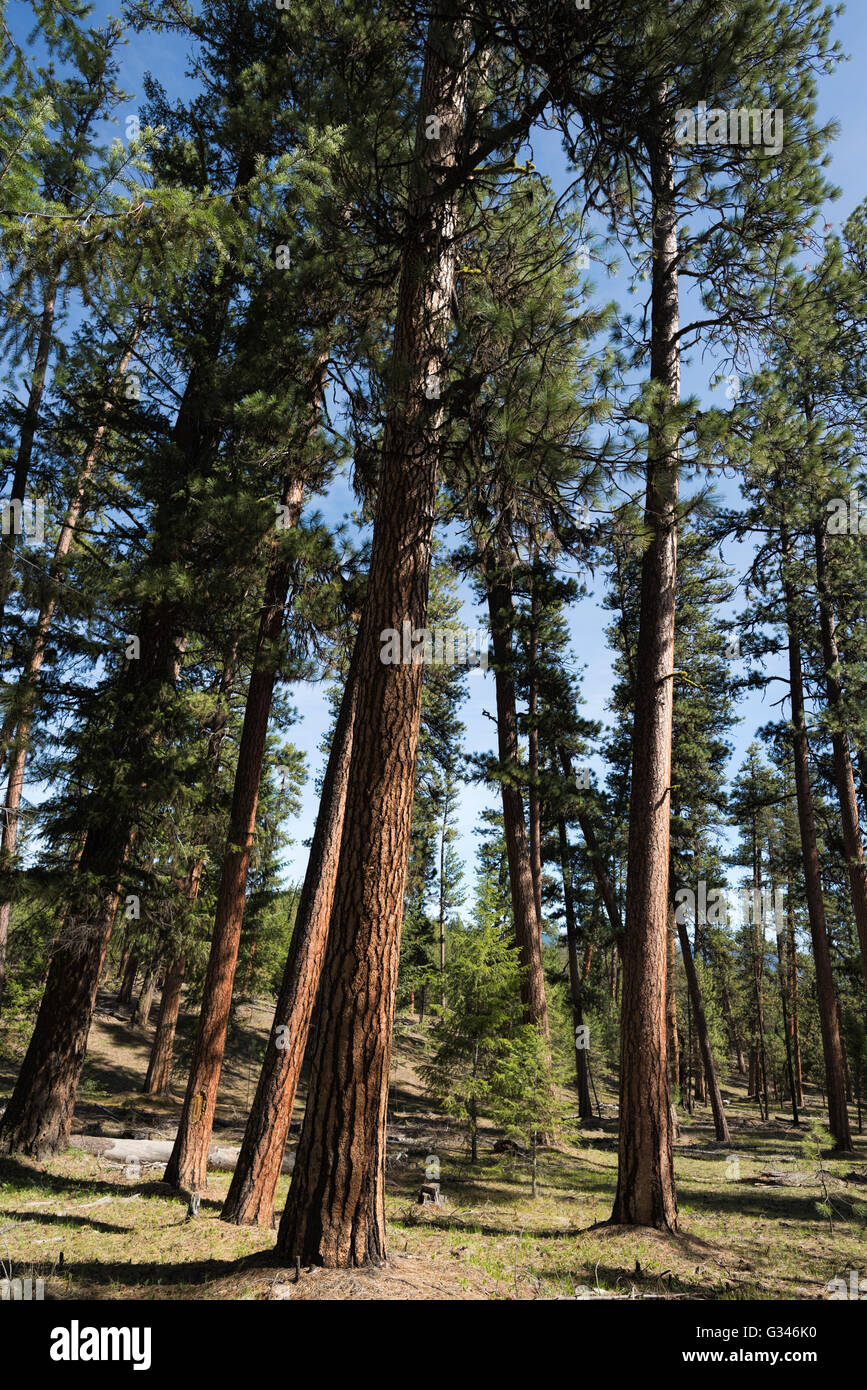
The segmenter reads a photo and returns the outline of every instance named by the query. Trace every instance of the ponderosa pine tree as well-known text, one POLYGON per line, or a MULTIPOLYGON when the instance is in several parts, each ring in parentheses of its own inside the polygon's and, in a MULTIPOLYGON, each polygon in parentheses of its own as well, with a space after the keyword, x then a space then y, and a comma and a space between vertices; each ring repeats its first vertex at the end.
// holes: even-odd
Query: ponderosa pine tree
POLYGON ((830 16, 817 4, 805 7, 794 24, 775 0, 760 0, 745 7, 734 44, 727 15, 713 15, 697 0, 672 11, 668 5, 643 6, 616 61, 612 90, 567 102, 562 124, 580 172, 584 196, 611 216, 612 226, 651 285, 643 323, 623 326, 636 364, 646 365, 648 373, 642 413, 648 436, 639 630, 637 640, 621 1039, 619 1176, 612 1221, 676 1229, 676 1209, 666 1055, 667 940, 669 911, 670 806, 678 497, 690 412, 680 398, 681 356, 700 337, 744 343, 751 329, 769 313, 765 264, 770 247, 793 251, 792 229, 808 225, 824 192, 821 179, 804 158, 807 147, 818 155, 825 140, 812 124, 812 68, 828 66, 830 16), (776 93, 775 106, 785 110, 786 138, 775 152, 676 139, 679 116, 701 100, 729 110, 757 106, 753 95, 769 82, 776 93), (701 285, 704 313, 690 324, 680 322, 679 281, 684 271, 701 285), (576 118, 585 125, 573 134, 576 118))
POLYGON ((415 153, 403 251, 368 588, 359 633, 357 708, 341 852, 322 978, 319 1020, 307 1108, 277 1247, 282 1258, 336 1266, 381 1262, 385 1258, 384 1171, 388 1075, 421 697, 421 663, 387 665, 381 661, 383 633, 425 628, 442 409, 439 397, 456 267, 456 192, 450 184, 464 152, 464 121, 471 56, 470 23, 450 7, 429 25, 420 87, 415 153), (349 1153, 355 1179, 347 1187, 349 1153))

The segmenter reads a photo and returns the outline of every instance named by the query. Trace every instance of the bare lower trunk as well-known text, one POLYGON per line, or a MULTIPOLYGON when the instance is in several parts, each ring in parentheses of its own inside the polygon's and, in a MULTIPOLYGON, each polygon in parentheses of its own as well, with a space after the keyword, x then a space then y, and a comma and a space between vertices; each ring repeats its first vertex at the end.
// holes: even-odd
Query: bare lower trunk
POLYGON ((582 985, 577 956, 577 927, 575 915, 569 848, 565 819, 561 815, 558 819, 558 828, 566 923, 570 988, 575 1034, 575 1059, 580 1119, 592 1119, 593 1111, 589 1087, 587 1048, 583 1031, 584 1021, 583 1016, 582 985))
POLYGON ((708 1031, 704 1005, 686 924, 678 922, 678 932, 684 966, 691 999, 704 1075, 713 1115, 716 1141, 729 1144, 730 1136, 721 1095, 708 1031))
POLYGON ((754 815, 752 825, 753 881, 753 931, 752 942, 754 986, 757 1066, 757 1095, 761 1116, 763 1099, 764 1119, 769 1119, 769 1110, 763 991, 764 971, 764 949, 761 870, 761 864, 756 821, 754 815))
MULTIPOLYGON (((11 1098, 0 1123, 0 1143, 9 1152, 21 1152, 41 1159, 59 1152, 67 1146, 100 976, 120 894, 120 886, 100 903, 100 911, 92 918, 86 913, 76 920, 67 918, 51 962, 34 1030, 11 1098)), ((128 835, 126 854, 133 839, 128 835)))
POLYGON ((330 921, 341 845, 352 745, 357 689, 354 661, 348 674, 322 788, 319 812, 269 1041, 233 1179, 220 1218, 241 1225, 272 1225, 275 1196, 319 983, 330 921))

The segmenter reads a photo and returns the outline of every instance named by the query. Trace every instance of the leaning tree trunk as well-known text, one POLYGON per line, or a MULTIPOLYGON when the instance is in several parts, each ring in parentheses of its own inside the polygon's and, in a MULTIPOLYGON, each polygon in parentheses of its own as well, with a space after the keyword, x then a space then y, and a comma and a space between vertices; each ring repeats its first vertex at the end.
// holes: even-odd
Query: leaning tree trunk
MULTIPOLYGON (((104 957, 116 912, 122 878, 133 842, 140 806, 128 805, 118 814, 115 790, 98 788, 91 796, 92 810, 76 872, 84 901, 75 904, 53 957, 40 1010, 19 1078, 0 1128, 0 1137, 11 1150, 56 1152, 66 1144, 104 957), (93 881, 99 882, 99 902, 94 906, 93 881), (80 950, 82 932, 87 942, 80 950)), ((185 645, 179 600, 160 593, 144 601, 138 618, 139 660, 129 661, 119 681, 123 727, 112 729, 113 740, 125 747, 133 781, 129 789, 146 805, 157 792, 160 779, 149 776, 148 763, 160 739, 152 721, 164 718, 167 695, 176 689, 185 645)), ((232 284, 228 277, 214 303, 206 354, 192 364, 172 431, 172 443, 184 461, 183 476, 189 477, 211 457, 219 429, 207 407, 230 304, 232 284)), ((186 508, 181 490, 162 496, 157 508, 154 544, 149 559, 156 572, 182 563, 186 508)), ((244 188, 252 161, 242 158, 237 184, 244 188)))
POLYGON ((276 1247, 282 1259, 338 1267, 384 1262, 387 1254, 384 1198, 387 1103, 394 1007, 419 728, 422 672, 420 664, 385 665, 381 659, 383 634, 401 630, 405 619, 415 631, 425 626, 443 410, 437 401, 455 280, 457 197, 444 178, 454 167, 463 124, 470 34, 469 21, 449 2, 442 18, 431 19, 421 84, 416 145, 416 175, 408 213, 399 284, 390 384, 367 594, 359 634, 358 701, 341 852, 320 993, 319 1020, 306 1111, 289 1195, 276 1247))
POLYGON ((727 1144, 731 1141, 719 1086, 709 1035, 704 1005, 686 924, 678 921, 678 934, 696 1028, 705 1078, 713 1115, 716 1141, 727 1144))
MULTIPOLYGON (((269 565, 254 664, 250 680, 236 768, 229 830, 218 892, 214 926, 192 1061, 177 1136, 164 1181, 196 1192, 207 1185, 207 1160, 231 1007, 232 994, 256 824, 260 782, 277 669, 276 653, 282 628, 291 572, 288 560, 275 551, 269 565)), ((286 484, 282 498, 292 525, 297 524, 303 492, 303 482, 295 481, 286 484)), ((312 407, 318 420, 318 398, 312 407)))
POLYGON ((485 575, 495 667, 495 685, 499 760, 501 767, 501 794, 515 933, 523 973, 521 989, 528 1020, 539 1026, 545 1036, 550 1036, 542 957, 541 924, 537 911, 534 882, 521 793, 516 777, 519 755, 513 648, 513 597, 508 552, 501 546, 497 555, 486 560, 485 575))
MULTIPOLYGON (((117 815, 112 793, 93 792, 94 817, 88 827, 75 873, 80 887, 66 916, 51 963, 39 1013, 16 1086, 0 1127, 0 1137, 10 1150, 46 1155, 63 1149, 67 1142, 103 963, 117 909, 123 875, 136 834, 131 812, 117 815)), ((148 606, 140 624, 141 650, 139 662, 130 664, 121 681, 126 695, 138 685, 148 685, 148 708, 158 710, 166 688, 174 689, 179 675, 183 645, 173 636, 173 626, 158 607, 148 606)), ((122 735, 132 750, 131 763, 137 766, 158 739, 146 722, 129 729, 125 720, 122 735)))
POLYGON ((848 733, 842 721, 843 694, 841 681, 835 617, 828 585, 827 537, 824 523, 819 523, 815 530, 816 560, 823 658, 826 676, 827 703, 831 719, 831 733, 836 787, 840 812, 841 830, 846 857, 851 899, 860 948, 862 975, 867 986, 867 875, 848 733))
MULTIPOLYGON (((11 874, 14 867, 25 767, 37 694, 37 682, 42 666, 56 603, 56 593, 52 593, 42 604, 28 658, 0 734, 0 759, 5 758, 13 733, 16 737, 10 756, 2 826, 0 830, 0 882, 4 889, 0 898, 0 1009, 2 1005, 6 979, 6 954, 13 895, 11 874)), ((117 389, 128 367, 141 326, 141 318, 134 328, 115 375, 112 388, 103 405, 102 417, 77 476, 57 542, 51 568, 51 579, 55 580, 70 549, 93 471, 102 446, 117 389)))
POLYGON ((664 134, 651 135, 650 159, 653 200, 652 252, 651 378, 664 393, 659 415, 649 428, 645 514, 646 542, 642 560, 639 632, 637 647, 621 1016, 620 1124, 617 1190, 611 1220, 616 1224, 647 1225, 674 1232, 677 1226, 671 1110, 667 1066, 666 1019, 671 775, 679 448, 667 416, 680 397, 680 375, 677 246, 673 158, 664 134))
POLYGON ((274 1196, 279 1178, 324 958, 336 882, 351 758, 357 689, 355 654, 347 677, 324 778, 316 826, 269 1041, 234 1174, 220 1218, 238 1224, 271 1226, 274 1212, 274 1196))
MULTIPOLYGON (((801 646, 798 634, 793 583, 784 571, 784 590, 788 631, 788 647, 792 718, 792 733, 796 794, 808 912, 812 940, 827 1086, 829 1125, 837 1151, 850 1151, 852 1146, 846 1098, 846 1084, 836 996, 822 891, 810 775, 803 688, 801 646)), ((784 567, 789 557, 789 544, 786 529, 781 527, 784 567)))

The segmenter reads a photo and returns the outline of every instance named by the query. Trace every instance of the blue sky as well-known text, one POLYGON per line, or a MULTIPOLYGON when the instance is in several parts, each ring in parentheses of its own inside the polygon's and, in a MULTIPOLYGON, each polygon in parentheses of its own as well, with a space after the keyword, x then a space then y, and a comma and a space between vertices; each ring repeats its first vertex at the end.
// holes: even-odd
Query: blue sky
MULTIPOLYGON (((837 119, 841 133, 831 149, 832 160, 826 176, 842 189, 842 197, 828 208, 826 219, 837 228, 867 193, 864 152, 867 147, 867 111, 864 100, 865 68, 867 64, 867 7, 853 4, 840 20, 836 33, 851 61, 842 64, 834 75, 820 79, 819 121, 837 119)), ((290 691, 300 719, 285 736, 307 752, 310 775, 302 796, 302 813, 287 826, 295 841, 287 853, 285 867, 287 881, 302 876, 307 858, 304 843, 312 833, 317 806, 315 783, 322 759, 317 749, 330 720, 325 688, 318 684, 295 684, 290 691)), ((571 613, 571 645, 573 660, 582 668, 586 716, 606 723, 611 680, 611 657, 603 634, 609 616, 600 606, 602 581, 586 578, 591 592, 571 613)), ((142 94, 142 76, 151 70, 172 97, 189 89, 184 48, 173 36, 131 35, 123 52, 121 81, 131 100, 118 114, 121 129, 126 116, 135 114, 142 94)), ((466 728, 465 748, 477 752, 492 749, 495 732, 490 716, 494 708, 493 678, 475 669, 468 677, 469 697, 460 713, 466 728)), ((457 816, 458 851, 471 876, 475 854, 474 830, 482 809, 500 804, 496 791, 468 783, 462 789, 457 816)), ((778 686, 769 694, 753 693, 738 707, 742 719, 733 732, 734 749, 728 773, 733 774, 758 726, 779 715, 769 702, 778 699, 778 686)), ((559 192, 570 178, 557 137, 544 131, 533 138, 533 155, 538 168, 549 175, 559 192)), ((697 354, 684 373, 683 390, 707 404, 724 402, 724 387, 712 388, 713 363, 697 354)), ((336 479, 327 497, 315 503, 327 521, 336 521, 354 510, 354 499, 345 478, 336 479)), ((595 284, 599 302, 615 299, 625 310, 632 306, 621 277, 608 281, 601 275, 595 284)), ((12 29, 21 36, 30 25, 30 8, 14 0, 8 9, 12 29)), ((463 621, 471 628, 484 626, 484 616, 465 587, 463 621)), ((98 2, 93 10, 97 20, 118 10, 119 4, 98 2)), ((738 570, 743 557, 733 551, 724 558, 738 570)), ((602 764, 591 760, 596 777, 603 775, 602 764)), ((738 604, 720 613, 721 621, 735 612, 738 604)))

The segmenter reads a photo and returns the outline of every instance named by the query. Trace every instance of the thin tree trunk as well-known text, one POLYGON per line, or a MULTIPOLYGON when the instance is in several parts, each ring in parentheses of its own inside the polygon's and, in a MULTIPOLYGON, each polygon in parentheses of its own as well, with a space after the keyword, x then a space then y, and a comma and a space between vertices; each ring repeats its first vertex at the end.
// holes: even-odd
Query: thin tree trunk
POLYGON ((716 1141, 722 1143, 730 1143, 730 1136, 720 1090, 708 1031, 704 1005, 686 924, 678 922, 678 933, 689 992, 692 1000, 692 1012, 695 1019, 697 1036, 714 1122, 716 1141))
MULTIPOLYGON (((647 539, 642 559, 639 633, 637 647, 621 1024, 620 1110, 618 1183, 611 1220, 616 1224, 647 1225, 674 1232, 677 1220, 666 1040, 666 970, 669 890, 670 816, 679 444, 672 438, 668 415, 680 399, 680 374, 677 245, 673 156, 661 128, 649 137, 653 211, 652 245, 651 378, 665 393, 659 419, 650 425, 645 512, 647 539)), ((662 105, 649 119, 663 122, 662 105)))
POLYGON ((131 1026, 137 1028, 144 1029, 148 1027, 153 1000, 157 985, 157 980, 160 963, 159 957, 155 956, 148 966, 136 1004, 131 1017, 131 1026))
POLYGON ((168 964, 163 988, 160 1009, 143 1090, 145 1094, 168 1096, 170 1091, 174 1042, 186 965, 186 957, 182 953, 168 964))
POLYGON ((740 1035, 735 1018, 728 986, 724 982, 721 992, 721 996, 723 1012, 729 1034, 730 1042, 735 1055, 737 1071, 740 1076, 746 1075, 746 1067, 740 1035))
POLYGON ((446 1008, 445 985, 446 941, 446 892, 445 879, 446 847, 451 800, 447 782, 443 808, 443 815, 440 837, 439 889, 438 931, 440 984, 440 1003, 442 1010, 446 1008))
POLYGON ((122 977, 118 995, 118 1003, 127 1004, 131 1003, 133 991, 140 964, 140 954, 134 946, 129 954, 125 969, 122 977))
MULTIPOLYGON (((51 350, 60 272, 59 265, 51 270, 47 281, 40 323, 40 329, 15 463, 10 497, 4 505, 11 508, 23 506, 36 434, 51 350)), ((16 541, 16 530, 10 526, 9 531, 0 538, 0 634, 4 626, 5 606, 12 588, 12 570, 16 541)))
POLYGON ((831 733, 835 779, 840 813, 841 829, 847 864, 850 892, 860 948, 862 974, 867 987, 867 865, 865 861, 848 733, 842 721, 843 692, 840 676, 840 664, 835 617, 828 586, 827 571, 828 567, 827 538, 824 523, 819 523, 815 530, 816 562, 823 658, 825 673, 828 711, 831 717, 831 733))
POLYGON ((391 370, 391 393, 386 415, 367 594, 359 634, 358 702, 342 844, 320 994, 319 1021, 306 1112, 286 1207, 276 1246, 282 1259, 338 1267, 383 1262, 387 1257, 384 1194, 388 1079, 421 703, 421 664, 386 665, 382 660, 382 635, 425 626, 443 410, 433 397, 443 367, 456 267, 457 197, 444 178, 454 166, 463 125, 471 23, 451 2, 430 24, 421 85, 416 143, 417 163, 402 256, 391 370), (426 138, 429 116, 438 122, 439 140, 426 138))
POLYGON ((667 942, 667 974, 666 1019, 669 1083, 671 1094, 677 1089, 679 1074, 679 1055, 677 1025, 677 1016, 675 936, 677 931, 673 905, 669 906, 670 925, 667 942))
POLYGON ((315 831, 266 1053, 232 1181, 220 1217, 235 1224, 271 1226, 274 1212, 274 1200, 317 995, 331 916, 343 831, 357 697, 357 658, 355 654, 347 677, 325 773, 315 831))
POLYGON ((787 931, 786 938, 790 1009, 791 1013, 791 1039, 797 1094, 797 1103, 800 1110, 805 1108, 799 1020, 798 993, 797 954, 795 928, 795 918, 792 891, 791 871, 787 870, 787 931))
POLYGON ((523 969, 522 992, 527 1018, 549 1036, 548 1012, 542 959, 540 918, 537 912, 532 868, 520 787, 515 779, 519 758, 519 747, 513 659, 513 631, 514 619, 511 574, 507 552, 501 547, 497 558, 487 560, 485 577, 495 664, 495 685, 499 760, 502 772, 501 791, 515 934, 523 969))
MULTIPOLYGON (((790 688, 791 693, 795 781, 808 913, 812 939, 828 1098, 829 1125, 837 1151, 851 1151, 851 1136, 846 1102, 845 1079, 837 1003, 822 892, 810 775, 803 688, 801 648, 797 631, 793 587, 784 570, 783 580, 787 615, 790 688)), ((784 566, 789 556, 789 545, 787 532, 784 525, 781 529, 784 566)))
POLYGON ((558 818, 558 829, 566 924, 568 962, 575 1042, 576 1079, 578 1090, 579 1115, 582 1120, 594 1117, 589 1088, 587 1049, 577 1044, 577 1029, 583 1025, 582 983, 578 965, 577 948, 577 929, 572 882, 571 863, 565 818, 561 814, 558 818))
MULTIPOLYGON (((289 562, 275 550, 268 568, 264 599, 237 760, 227 845, 222 865, 213 933, 189 1078, 173 1152, 163 1179, 169 1184, 195 1192, 207 1187, 207 1161, 231 1007, 250 861, 254 840, 261 774, 277 670, 275 654, 284 622, 284 609, 290 581, 289 562)), ((297 524, 304 484, 294 480, 286 484, 282 499, 293 525, 297 524)), ((318 420, 320 392, 323 383, 320 375, 313 401, 314 420, 318 420)))
POLYGON ((536 913, 541 935, 542 912, 542 900, 541 809, 539 777, 538 684, 538 599, 534 580, 531 580, 531 619, 528 643, 529 688, 528 701, 528 807, 530 864, 536 913))
POLYGON ((761 884, 761 861, 756 819, 754 814, 751 827, 752 841, 753 875, 752 940, 754 987, 756 1010, 756 1024, 758 1079, 757 1095, 761 1118, 769 1120, 769 1108, 765 1038, 763 987, 764 971, 764 929, 761 884), (762 1096, 764 1100, 764 1114, 762 1117, 762 1096))
MULTIPOLYGON (((622 953, 623 933, 623 926, 614 889, 605 866, 604 858, 599 847, 592 820, 582 806, 579 798, 575 804, 574 814, 583 836, 590 864, 612 931, 617 950, 622 953)), ((561 745, 558 750, 560 761, 564 776, 569 785, 574 787, 575 782, 574 770, 571 756, 566 748, 561 745)))
POLYGON ((768 837, 768 853, 771 870, 771 890, 774 903, 778 970, 778 984, 782 1014, 787 1077, 794 1125, 798 1126, 800 1122, 799 1117, 797 1087, 793 1058, 791 1019, 791 1013, 789 1005, 789 974, 786 958, 784 924, 776 913, 776 885, 773 871, 779 868, 772 838, 769 832, 768 837))
MULTIPOLYGON (((174 953, 167 967, 159 1015, 143 1090, 147 1094, 169 1095, 170 1089, 176 1031, 187 961, 186 952, 174 953)), ((211 776, 211 790, 215 791, 222 758, 222 749, 228 722, 228 699, 234 687, 237 671, 240 634, 236 633, 230 643, 224 662, 219 684, 217 709, 210 723, 207 758, 211 776)), ((197 902, 207 858, 200 856, 187 873, 184 891, 189 903, 197 902)))

